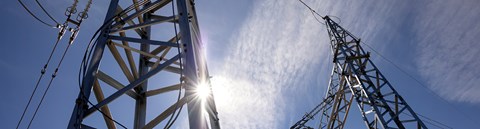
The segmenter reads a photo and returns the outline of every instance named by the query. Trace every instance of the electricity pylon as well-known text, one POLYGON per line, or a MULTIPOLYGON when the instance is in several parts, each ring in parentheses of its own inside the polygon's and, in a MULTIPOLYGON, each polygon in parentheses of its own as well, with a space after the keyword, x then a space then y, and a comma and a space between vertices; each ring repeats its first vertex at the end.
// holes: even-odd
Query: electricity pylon
MULTIPOLYGON (((118 0, 111 0, 104 23, 99 30, 99 34, 92 48, 92 55, 88 54, 85 64, 82 65, 84 72, 80 90, 68 127, 69 129, 92 128, 82 122, 94 113, 101 113, 108 128, 115 129, 116 125, 115 117, 117 113, 109 110, 115 106, 130 104, 126 102, 112 104, 110 103, 123 100, 118 98, 123 95, 127 98, 135 101, 131 104, 136 108, 130 112, 134 115, 133 122, 133 128, 138 129, 142 128, 146 129, 153 128, 162 123, 166 124, 160 128, 169 128, 177 118, 183 106, 186 104, 189 127, 202 129, 209 128, 220 129, 215 103, 211 90, 208 72, 204 54, 193 0, 149 0, 141 1, 133 0, 131 5, 127 7, 121 7, 128 4, 124 3, 120 4, 118 0), (152 119, 147 121, 147 115, 153 114, 147 111, 147 104, 152 103, 151 98, 160 96, 164 100, 156 103, 167 107, 150 108, 148 109, 162 112, 152 119), (197 88, 205 84, 210 92, 204 99, 197 94, 197 88), (94 104, 90 100, 92 89, 98 103, 94 104), (106 87, 115 90, 112 94, 105 96, 106 87), (119 50, 123 49, 124 53, 120 54, 119 50), (103 58, 103 65, 99 64, 103 58)), ((122 107, 114 107, 118 109, 125 109, 122 107)), ((130 111, 121 111, 125 113, 130 111)))
POLYGON ((330 79, 327 93, 322 103, 321 103, 294 125, 290 128, 312 128, 304 125, 316 115, 321 112, 320 124, 319 128, 336 129, 342 129, 346 122, 352 103, 356 102, 367 128, 372 129, 382 128, 385 129, 409 129, 414 128, 423 129, 427 128, 408 104, 387 80, 369 58, 370 56, 369 52, 365 52, 361 46, 361 41, 328 17, 324 17, 325 23, 329 36, 331 51, 333 54, 333 68, 330 79))

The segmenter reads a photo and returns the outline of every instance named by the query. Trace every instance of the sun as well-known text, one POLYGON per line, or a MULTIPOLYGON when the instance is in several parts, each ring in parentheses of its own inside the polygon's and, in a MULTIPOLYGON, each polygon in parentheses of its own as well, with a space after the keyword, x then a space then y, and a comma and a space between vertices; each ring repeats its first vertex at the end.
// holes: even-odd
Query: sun
POLYGON ((208 84, 206 83, 199 83, 201 84, 197 85, 196 90, 196 94, 199 98, 200 99, 203 101, 207 99, 206 98, 210 95, 210 89, 208 84))

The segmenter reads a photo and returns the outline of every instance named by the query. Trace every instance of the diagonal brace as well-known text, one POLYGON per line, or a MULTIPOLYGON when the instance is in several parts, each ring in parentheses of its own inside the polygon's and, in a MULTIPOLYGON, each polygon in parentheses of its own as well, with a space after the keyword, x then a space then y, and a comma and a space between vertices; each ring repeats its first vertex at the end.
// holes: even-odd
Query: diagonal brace
MULTIPOLYGON (((119 97, 126 92, 138 86, 149 78, 151 77, 162 70, 166 67, 170 65, 174 62, 180 58, 180 55, 176 55, 176 56, 157 67, 138 79, 134 81, 125 87, 119 90, 108 97, 104 100, 100 102, 96 105, 94 105, 95 107, 100 108, 106 105, 114 100, 119 97)), ((92 107, 88 109, 84 117, 85 117, 92 114, 92 113, 96 111, 95 108, 92 107)))

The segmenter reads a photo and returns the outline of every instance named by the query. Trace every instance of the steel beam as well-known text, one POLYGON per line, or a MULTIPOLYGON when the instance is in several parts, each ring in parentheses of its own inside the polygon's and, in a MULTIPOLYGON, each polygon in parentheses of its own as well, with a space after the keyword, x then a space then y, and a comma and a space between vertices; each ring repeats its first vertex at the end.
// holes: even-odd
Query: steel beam
POLYGON ((129 81, 130 82, 131 82, 135 79, 134 78, 132 74, 129 70, 127 66, 121 56, 119 52, 118 53, 118 49, 115 46, 111 44, 111 42, 107 44, 108 47, 110 51, 119 65, 122 71, 126 77, 129 81))
POLYGON ((174 85, 168 86, 158 89, 148 91, 145 93, 147 97, 153 96, 156 95, 167 92, 172 91, 178 90, 180 88, 181 84, 176 84, 174 85))
POLYGON ((117 36, 109 36, 109 39, 123 41, 125 41, 139 43, 145 44, 158 45, 174 47, 178 47, 178 45, 174 43, 158 41, 147 39, 143 39, 133 38, 117 36))
MULTIPOLYGON (((80 93, 78 97, 77 98, 75 106, 67 128, 70 129, 78 129, 82 128, 82 123, 83 119, 88 107, 87 102, 89 98, 93 84, 95 80, 96 70, 97 72, 104 50, 105 46, 107 42, 106 32, 104 32, 108 29, 103 29, 98 39, 97 45, 96 45, 93 53, 93 57, 88 65, 88 68, 84 77, 82 81, 82 85, 80 93)), ((110 19, 114 17, 115 11, 119 0, 111 0, 104 23, 104 24, 108 24, 109 20, 110 19)))
MULTIPOLYGON (((190 29, 197 29, 190 26, 189 16, 189 12, 187 6, 186 0, 178 0, 177 3, 178 15, 180 15, 179 20, 179 24, 180 30, 182 37, 181 42, 183 46, 183 52, 185 53, 182 58, 184 63, 185 63, 183 71, 185 78, 186 83, 185 86, 185 96, 194 96, 196 87, 200 83, 197 72, 196 58, 194 53, 195 53, 195 44, 201 41, 193 41, 190 29)), ((189 100, 193 102, 187 104, 189 119, 189 125, 191 129, 203 129, 208 128, 205 122, 206 122, 205 118, 202 114, 202 109, 200 100, 189 100)))
MULTIPOLYGON (((138 129, 144 127, 146 123, 147 103, 147 98, 144 93, 145 92, 147 91, 148 85, 148 79, 144 80, 139 86, 134 88, 137 93, 141 93, 141 97, 137 99, 136 100, 135 108, 134 121, 134 128, 138 129)), ((140 39, 138 39, 125 37, 123 38, 127 40, 125 41, 142 43, 140 46, 140 50, 143 52, 149 52, 150 50, 150 44, 151 44, 155 43, 151 40, 152 33, 151 35, 151 26, 144 26, 140 27, 132 28, 135 29, 141 28, 146 32, 145 36, 140 39), (151 43, 149 44, 144 44, 146 43, 151 43)), ((145 55, 140 54, 139 57, 139 73, 140 77, 147 75, 149 72, 149 68, 147 64, 149 61, 147 60, 145 55)), ((136 25, 131 25, 134 26, 138 26, 139 24, 143 24, 146 22, 151 22, 150 15, 154 12, 148 12, 144 14, 143 15, 143 19, 144 23, 140 23, 136 25)), ((152 3, 148 2, 145 6, 148 6, 152 3)), ((166 67, 171 64, 168 64, 164 65, 166 67)), ((166 45, 164 44, 156 44, 159 45, 166 45)), ((157 68, 153 68, 151 69, 155 69, 157 68)), ((141 16, 140 14, 139 17, 141 16)))
MULTIPOLYGON (((108 84, 114 88, 118 90, 123 89, 125 86, 113 78, 99 70, 96 77, 100 80, 108 84)), ((136 92, 132 90, 128 90, 125 94, 126 94, 133 98, 134 99, 135 99, 140 97, 140 95, 136 93, 136 92)))
POLYGON ((154 20, 155 21, 144 22, 142 23, 129 26, 114 30, 111 31, 111 33, 115 33, 122 32, 127 31, 125 30, 136 29, 150 26, 152 25, 161 23, 166 22, 172 22, 175 20, 173 19, 178 19, 178 17, 170 16, 172 17, 167 17, 166 19, 154 20))
MULTIPOLYGON (((111 114, 110 109, 109 110, 108 106, 103 106, 105 107, 99 108, 106 114, 103 117, 107 127, 109 128, 107 129, 116 129, 116 127, 114 123, 110 118, 114 119, 113 118, 111 114)), ((97 102, 103 101, 104 99, 104 95, 102 91, 103 91, 97 79, 94 84, 93 89, 95 96, 97 100, 97 102)))

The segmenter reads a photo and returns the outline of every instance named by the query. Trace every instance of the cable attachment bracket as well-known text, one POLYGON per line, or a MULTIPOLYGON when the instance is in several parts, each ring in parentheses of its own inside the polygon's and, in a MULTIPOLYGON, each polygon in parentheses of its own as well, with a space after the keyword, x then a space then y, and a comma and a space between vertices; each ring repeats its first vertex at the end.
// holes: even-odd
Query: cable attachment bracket
POLYGON ((66 23, 62 25, 58 24, 57 27, 58 28, 60 29, 58 35, 57 40, 61 40, 61 39, 65 33, 67 27, 68 27, 66 23))
POLYGON ((69 43, 70 45, 73 44, 73 43, 77 36, 79 31, 79 28, 78 27, 74 29, 73 28, 69 28, 69 31, 72 32, 72 33, 69 39, 69 43))

